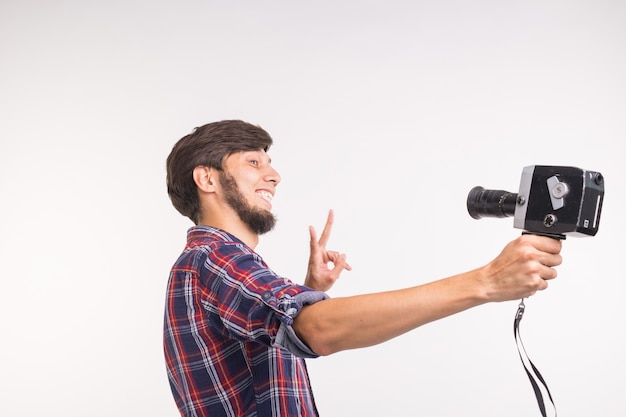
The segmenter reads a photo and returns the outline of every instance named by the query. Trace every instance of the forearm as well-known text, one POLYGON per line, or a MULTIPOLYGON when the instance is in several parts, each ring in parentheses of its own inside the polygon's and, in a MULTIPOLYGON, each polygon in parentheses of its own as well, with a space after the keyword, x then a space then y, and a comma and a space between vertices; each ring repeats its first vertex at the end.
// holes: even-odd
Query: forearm
POLYGON ((496 302, 524 298, 548 287, 546 280, 554 279, 557 274, 553 267, 561 264, 561 242, 551 238, 526 235, 519 237, 507 245, 499 256, 482 268, 419 286, 401 290, 351 297, 325 300, 305 307, 294 320, 294 329, 300 338, 306 342, 313 351, 320 355, 326 355, 343 350, 369 346, 383 342, 425 324, 488 302, 496 302))
POLYGON ((294 322, 294 329, 313 351, 321 355, 326 355, 343 350, 365 347, 381 343, 412 330, 422 325, 451 315, 486 302, 486 297, 480 292, 479 278, 480 270, 475 270, 431 283, 400 290, 325 300, 304 308, 294 322))

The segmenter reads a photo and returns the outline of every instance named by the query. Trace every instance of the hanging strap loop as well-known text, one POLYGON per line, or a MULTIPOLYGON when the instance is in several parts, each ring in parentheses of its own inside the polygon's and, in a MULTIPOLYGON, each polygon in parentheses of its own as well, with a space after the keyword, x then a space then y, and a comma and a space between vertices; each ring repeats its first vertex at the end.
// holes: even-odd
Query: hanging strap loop
POLYGON ((534 364, 529 358, 522 342, 519 327, 525 311, 524 299, 522 299, 519 305, 515 316, 514 325, 514 335, 520 359, 534 391, 541 414, 543 417, 547 417, 545 402, 541 387, 542 385, 554 409, 554 416, 557 417, 556 408, 550 391, 544 379, 539 371, 534 364))

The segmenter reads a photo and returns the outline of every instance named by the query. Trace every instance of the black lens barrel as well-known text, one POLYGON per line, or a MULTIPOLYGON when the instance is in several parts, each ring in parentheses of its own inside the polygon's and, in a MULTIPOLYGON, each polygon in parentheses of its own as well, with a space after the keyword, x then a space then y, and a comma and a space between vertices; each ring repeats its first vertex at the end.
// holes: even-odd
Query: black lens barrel
POLYGON ((486 189, 480 186, 475 186, 469 193, 467 199, 467 209, 471 217, 475 219, 479 219, 485 217, 496 217, 500 218, 512 216, 514 215, 518 194, 503 190, 492 190, 486 189))

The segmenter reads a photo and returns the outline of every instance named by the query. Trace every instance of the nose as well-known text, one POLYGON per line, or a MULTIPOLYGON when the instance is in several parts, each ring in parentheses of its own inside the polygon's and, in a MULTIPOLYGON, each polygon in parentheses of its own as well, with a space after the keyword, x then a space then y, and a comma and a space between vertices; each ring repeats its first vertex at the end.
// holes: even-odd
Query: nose
POLYGON ((281 179, 281 177, 277 170, 272 167, 273 166, 268 166, 268 170, 266 175, 265 177, 266 181, 275 183, 274 184, 274 186, 276 186, 280 183, 281 179))

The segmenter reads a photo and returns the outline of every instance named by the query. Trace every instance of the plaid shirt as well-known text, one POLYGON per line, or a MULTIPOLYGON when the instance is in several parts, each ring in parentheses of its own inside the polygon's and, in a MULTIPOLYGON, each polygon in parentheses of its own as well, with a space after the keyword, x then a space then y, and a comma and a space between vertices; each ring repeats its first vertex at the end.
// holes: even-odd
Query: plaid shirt
POLYGON ((270 270, 260 256, 238 239, 222 230, 206 226, 196 226, 189 229, 185 249, 171 270, 167 290, 164 327, 164 349, 169 381, 174 398, 182 416, 217 417, 223 416, 268 417, 317 416, 304 358, 317 356, 295 334, 291 326, 294 318, 303 306, 327 298, 326 294, 291 282, 270 270))

